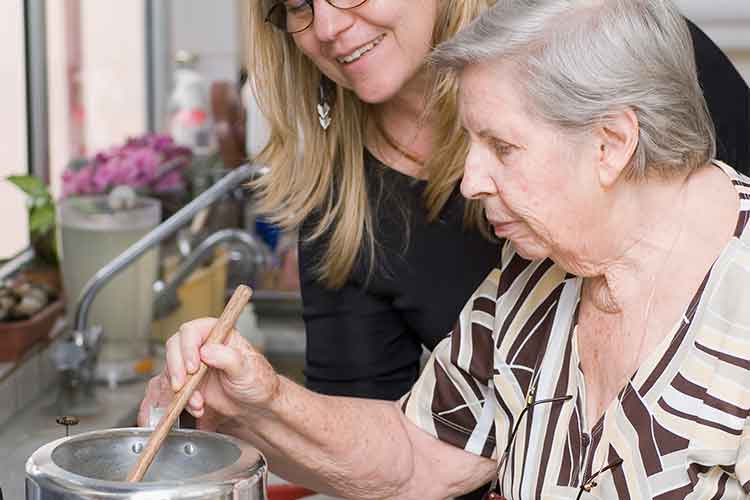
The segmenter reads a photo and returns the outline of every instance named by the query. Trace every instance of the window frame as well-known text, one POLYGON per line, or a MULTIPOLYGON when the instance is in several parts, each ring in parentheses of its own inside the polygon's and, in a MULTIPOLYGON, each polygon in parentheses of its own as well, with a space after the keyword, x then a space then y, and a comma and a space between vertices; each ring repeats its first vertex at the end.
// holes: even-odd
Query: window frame
POLYGON ((45 184, 49 185, 49 123, 47 65, 47 35, 46 8, 44 0, 24 0, 24 25, 26 81, 27 144, 29 173, 43 180, 45 184))

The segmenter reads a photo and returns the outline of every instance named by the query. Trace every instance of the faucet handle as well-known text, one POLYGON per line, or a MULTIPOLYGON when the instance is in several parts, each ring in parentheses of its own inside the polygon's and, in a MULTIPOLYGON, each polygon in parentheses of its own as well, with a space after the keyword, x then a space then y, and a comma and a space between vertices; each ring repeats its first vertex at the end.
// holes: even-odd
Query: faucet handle
POLYGON ((83 332, 77 331, 73 332, 69 337, 56 342, 50 352, 53 363, 58 371, 70 370, 77 371, 81 369, 87 362, 95 362, 101 347, 102 335, 102 328, 99 326, 92 326, 83 332))
POLYGON ((57 371, 77 371, 80 367, 86 358, 86 354, 83 346, 78 344, 74 339, 70 341, 63 339, 55 343, 50 351, 50 356, 57 371))
POLYGON ((103 336, 103 328, 99 325, 93 325, 86 329, 83 333, 84 345, 89 353, 95 357, 97 356, 101 348, 103 336))

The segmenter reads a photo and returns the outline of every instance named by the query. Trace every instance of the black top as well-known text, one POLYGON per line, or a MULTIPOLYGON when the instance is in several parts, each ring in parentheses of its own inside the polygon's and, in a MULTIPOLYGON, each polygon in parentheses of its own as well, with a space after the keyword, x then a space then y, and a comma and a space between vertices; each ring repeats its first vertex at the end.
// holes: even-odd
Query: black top
POLYGON ((704 92, 705 98, 716 128, 717 138, 717 158, 724 161, 738 171, 746 175, 750 174, 750 88, 723 52, 698 28, 688 20, 688 24, 693 38, 699 80, 704 92))
MULTIPOLYGON (((338 290, 328 289, 316 280, 311 263, 319 262, 325 240, 300 245, 300 276, 307 335, 306 366, 305 374, 308 387, 321 393, 394 400, 407 392, 417 379, 422 346, 430 350, 450 332, 462 306, 499 258, 499 245, 480 236, 478 231, 463 230, 464 199, 456 189, 437 221, 428 224, 422 197, 426 184, 383 165, 366 151, 364 165, 376 240, 380 246, 376 253, 376 271, 368 277, 367 255, 360 258, 345 286, 338 290)), ((310 233, 312 217, 300 228, 301 242, 310 233)))

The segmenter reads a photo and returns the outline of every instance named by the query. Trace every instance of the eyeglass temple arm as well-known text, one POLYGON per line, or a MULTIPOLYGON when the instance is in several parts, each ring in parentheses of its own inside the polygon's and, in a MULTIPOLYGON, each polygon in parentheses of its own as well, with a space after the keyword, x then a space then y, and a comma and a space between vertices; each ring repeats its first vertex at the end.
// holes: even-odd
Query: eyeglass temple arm
POLYGON ((620 458, 612 462, 595 473, 585 481, 583 483, 579 489, 577 500, 581 500, 580 499, 584 491, 589 492, 596 484, 595 479, 605 472, 619 466, 623 463, 623 459, 620 458))
POLYGON ((567 401, 572 399, 573 395, 567 395, 565 396, 537 400, 533 400, 527 404, 517 418, 507 444, 504 454, 505 455, 509 453, 522 420, 526 413, 533 407, 539 404, 553 403, 567 401))

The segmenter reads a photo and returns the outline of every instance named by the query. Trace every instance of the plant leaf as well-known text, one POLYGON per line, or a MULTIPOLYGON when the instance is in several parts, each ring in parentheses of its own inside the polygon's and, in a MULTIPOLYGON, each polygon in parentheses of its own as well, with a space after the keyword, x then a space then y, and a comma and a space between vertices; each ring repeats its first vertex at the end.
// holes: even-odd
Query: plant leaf
POLYGON ((45 205, 43 206, 36 207, 30 212, 29 223, 29 229, 32 234, 44 234, 53 228, 55 223, 55 210, 53 205, 45 205))
POLYGON ((10 182, 16 186, 29 196, 33 198, 37 198, 44 197, 42 198, 50 197, 46 185, 41 180, 34 176, 27 175, 23 176, 16 175, 12 175, 5 178, 10 182))

